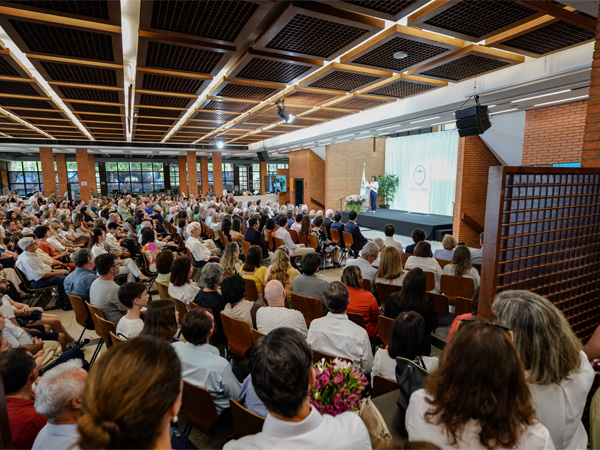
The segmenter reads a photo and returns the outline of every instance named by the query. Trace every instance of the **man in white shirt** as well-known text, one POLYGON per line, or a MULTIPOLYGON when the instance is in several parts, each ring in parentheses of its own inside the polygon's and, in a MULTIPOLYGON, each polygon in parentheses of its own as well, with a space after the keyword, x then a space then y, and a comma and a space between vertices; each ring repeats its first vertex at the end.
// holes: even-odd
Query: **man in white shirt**
POLYGON ((482 264, 483 243, 484 237, 484 232, 483 232, 481 233, 480 234, 480 249, 470 249, 471 251, 471 260, 472 264, 482 264))
POLYGON ((369 434, 363 420, 354 412, 345 412, 334 417, 327 414, 321 415, 309 402, 308 393, 317 376, 312 368, 311 351, 301 334, 289 328, 279 328, 274 330, 255 344, 251 361, 252 384, 256 393, 269 412, 266 418, 261 432, 225 443, 224 450, 269 449, 340 449, 345 448, 372 449, 369 434))
POLYGON ((300 311, 285 308, 286 292, 281 282, 277 280, 270 280, 264 288, 264 296, 268 303, 268 307, 258 308, 256 315, 256 319, 258 331, 262 333, 267 334, 274 329, 281 327, 289 327, 301 333, 305 339, 308 332, 305 319, 303 315, 300 311))
POLYGON ((186 314, 182 323, 181 330, 186 342, 180 341, 172 344, 182 364, 182 377, 184 382, 207 389, 213 398, 218 414, 223 417, 222 424, 231 423, 229 405, 230 397, 238 401, 241 385, 233 373, 230 363, 224 358, 220 356, 218 349, 208 343, 215 330, 213 316, 209 312, 199 309, 193 309, 186 314))
POLYGON ((346 267, 354 265, 358 266, 360 268, 363 279, 368 279, 371 283, 372 288, 375 286, 376 270, 372 265, 378 257, 379 251, 378 245, 373 242, 368 242, 362 249, 359 258, 353 259, 349 259, 346 264, 346 267))
POLYGON ((208 261, 219 263, 219 257, 213 256, 209 247, 201 242, 199 238, 201 233, 201 225, 196 222, 192 222, 187 227, 186 232, 187 230, 188 237, 185 244, 192 254, 194 259, 194 266, 199 267, 203 267, 208 261))
POLYGON ((401 243, 393 239, 395 232, 395 227, 391 224, 387 224, 384 229, 385 236, 383 240, 385 247, 393 247, 397 249, 401 257, 403 253, 403 248, 401 243))
POLYGON ((307 343, 314 349, 326 353, 347 358, 353 361, 354 366, 366 374, 371 372, 373 365, 373 358, 370 341, 366 330, 349 320, 347 313, 347 308, 349 301, 349 293, 345 285, 338 281, 334 281, 324 290, 325 303, 330 312, 326 316, 312 321, 308 332, 307 343))
POLYGON ((302 257, 310 253, 315 253, 314 249, 305 247, 301 245, 303 244, 297 245, 292 241, 289 231, 287 229, 287 217, 280 217, 278 223, 280 227, 275 233, 276 237, 283 240, 284 244, 288 247, 289 253, 291 257, 302 257))

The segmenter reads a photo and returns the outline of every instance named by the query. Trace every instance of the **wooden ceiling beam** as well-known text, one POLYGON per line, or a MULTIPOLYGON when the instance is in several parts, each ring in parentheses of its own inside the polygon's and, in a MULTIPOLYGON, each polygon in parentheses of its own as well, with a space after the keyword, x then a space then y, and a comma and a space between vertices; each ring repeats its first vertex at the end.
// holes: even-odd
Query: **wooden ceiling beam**
POLYGON ((9 16, 46 22, 56 25, 64 25, 71 26, 105 32, 121 34, 121 27, 104 23, 72 18, 59 15, 45 13, 23 9, 4 6, 0 6, 0 15, 4 15, 9 16))

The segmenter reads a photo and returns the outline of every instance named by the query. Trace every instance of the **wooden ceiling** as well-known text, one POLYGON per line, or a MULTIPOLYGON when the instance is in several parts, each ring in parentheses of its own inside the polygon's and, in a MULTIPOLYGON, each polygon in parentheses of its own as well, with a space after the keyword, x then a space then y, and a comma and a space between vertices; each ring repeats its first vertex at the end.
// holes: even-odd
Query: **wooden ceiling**
POLYGON ((125 82, 129 68, 124 62, 122 38, 125 28, 119 0, 17 0, 0 2, 0 26, 24 56, 0 46, 0 137, 51 137, 68 140, 126 141, 129 120, 132 141, 212 144, 217 139, 240 146, 332 120, 521 63, 525 56, 537 58, 594 40, 596 18, 551 0, 437 0, 431 3, 424 0, 249 1, 143 0, 133 26, 137 28, 137 56, 134 87, 125 82), (287 112, 296 115, 294 122, 287 125, 279 116, 274 102, 284 96, 287 112), (32 77, 26 65, 31 63, 48 85, 32 77), (126 97, 132 97, 133 110, 127 118, 126 97), (393 53, 406 52, 406 58, 394 59, 393 53), (405 26, 388 22, 404 19, 405 26), (63 101, 54 101, 53 93, 63 101))

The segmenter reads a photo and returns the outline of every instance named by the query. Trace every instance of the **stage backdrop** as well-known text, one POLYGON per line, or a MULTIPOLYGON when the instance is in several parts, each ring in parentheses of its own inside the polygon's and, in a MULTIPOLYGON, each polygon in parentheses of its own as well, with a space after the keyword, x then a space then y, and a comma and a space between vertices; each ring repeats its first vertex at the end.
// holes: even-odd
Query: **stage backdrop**
POLYGON ((455 198, 458 146, 459 135, 456 130, 442 132, 386 139, 385 168, 386 173, 394 173, 398 175, 400 181, 396 196, 390 205, 391 209, 403 210, 428 214, 453 215, 453 203, 455 198))

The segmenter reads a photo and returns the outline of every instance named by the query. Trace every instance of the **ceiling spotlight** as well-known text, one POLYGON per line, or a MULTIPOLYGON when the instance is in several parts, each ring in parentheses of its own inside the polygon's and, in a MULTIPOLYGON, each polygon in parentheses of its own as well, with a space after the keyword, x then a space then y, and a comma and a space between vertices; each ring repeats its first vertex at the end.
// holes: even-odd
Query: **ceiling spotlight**
POLYGON ((398 51, 393 54, 393 57, 396 59, 405 59, 407 56, 408 58, 408 53, 407 53, 403 51, 398 51))
POLYGON ((223 141, 216 141, 216 145, 218 149, 222 149, 224 146, 224 145, 223 141))
POLYGON ((284 100, 283 98, 279 99, 274 103, 277 105, 278 111, 277 111, 279 116, 287 123, 292 123, 295 117, 291 114, 289 114, 286 112, 284 100))

